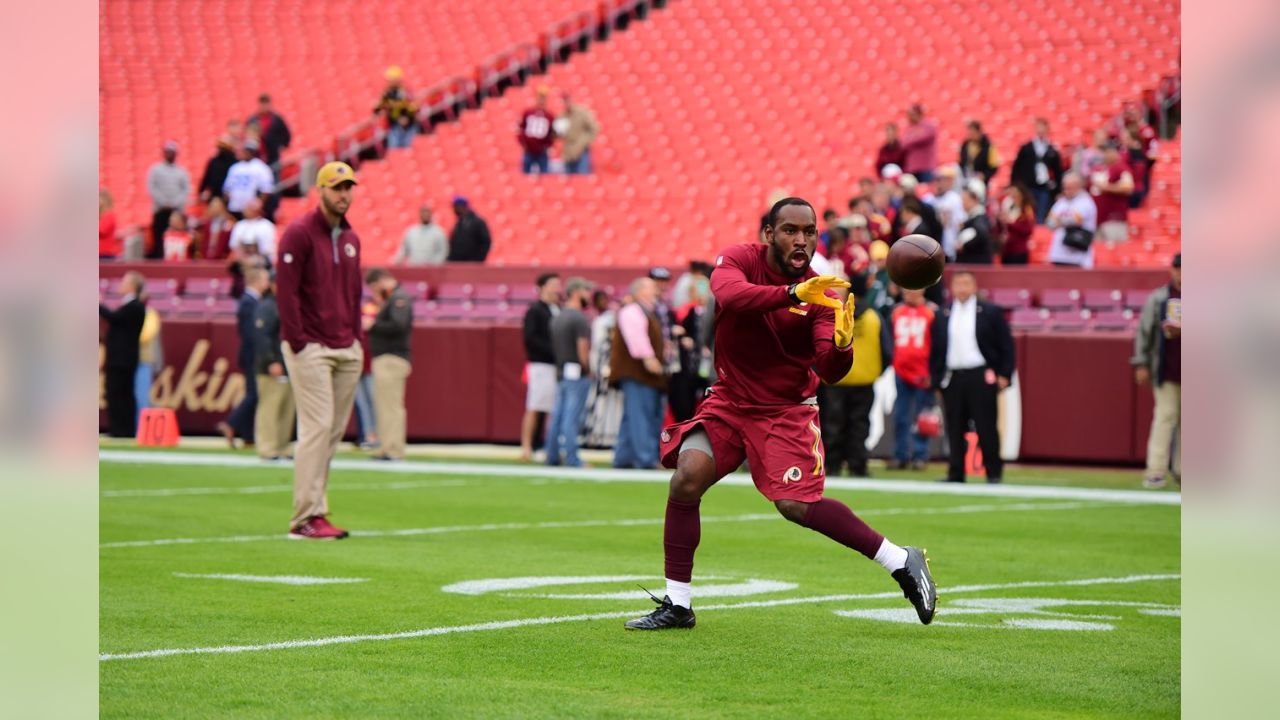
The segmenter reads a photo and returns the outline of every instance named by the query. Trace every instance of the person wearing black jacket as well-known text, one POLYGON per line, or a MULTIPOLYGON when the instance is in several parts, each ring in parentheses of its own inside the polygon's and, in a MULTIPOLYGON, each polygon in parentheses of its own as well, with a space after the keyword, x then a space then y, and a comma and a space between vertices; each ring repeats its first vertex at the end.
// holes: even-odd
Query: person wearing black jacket
POLYGON ((245 288, 238 301, 236 314, 238 335, 240 343, 236 364, 243 374, 245 391, 241 400, 224 421, 219 422, 216 428, 226 439, 231 448, 235 449, 237 435, 246 442, 254 442, 254 423, 258 399, 255 362, 257 341, 256 315, 259 302, 270 286, 270 277, 266 268, 252 267, 244 272, 245 288))
POLYGON ((484 262, 491 248, 491 237, 487 223, 472 210, 466 198, 460 196, 453 199, 453 208, 458 220, 451 233, 449 251, 447 262, 484 262))
POLYGON ((366 282, 379 306, 378 313, 366 320, 373 380, 374 410, 381 451, 375 458, 381 460, 397 461, 405 458, 406 428, 405 386, 411 371, 411 357, 410 350, 413 327, 413 302, 389 271, 375 267, 366 274, 366 282))
POLYGON ((523 319, 523 340, 528 362, 527 369, 528 384, 526 400, 526 410, 523 417, 521 432, 521 459, 526 462, 531 461, 536 437, 542 436, 539 427, 554 409, 557 381, 557 371, 552 341, 551 321, 559 311, 559 304, 561 297, 561 281, 556 273, 545 273, 536 279, 539 296, 528 308, 523 319))
POLYGON ((1063 174, 1063 162, 1060 152, 1048 139, 1049 128, 1048 123, 1044 118, 1036 118, 1035 123, 1035 137, 1020 147, 1011 171, 1011 184, 1021 184, 1031 190, 1036 204, 1037 222, 1042 224, 1059 191, 1063 174))
POLYGON ((990 221, 986 213, 984 184, 979 180, 972 178, 961 193, 962 204, 968 216, 963 224, 957 238, 956 263, 985 264, 992 264, 994 260, 994 244, 990 221))
POLYGON ((989 484, 1001 482, 1003 469, 997 420, 997 395, 1009 386, 1015 367, 1015 351, 1011 332, 1000 307, 977 299, 977 283, 972 273, 958 270, 951 277, 952 304, 939 309, 931 328, 930 372, 933 389, 941 391, 950 456, 947 482, 965 482, 966 433, 971 421, 975 427, 989 484))
POLYGON ((988 184, 997 171, 999 166, 998 158, 988 136, 982 132, 980 123, 975 120, 971 120, 966 123, 966 139, 961 143, 959 151, 959 165, 965 178, 981 178, 984 184, 988 184))
POLYGON ((270 288, 258 303, 255 315, 255 368, 258 399, 254 423, 255 446, 259 457, 265 460, 286 459, 290 457, 287 452, 295 426, 296 410, 281 348, 279 312, 274 291, 274 276, 270 288))
POLYGON ((234 140, 229 136, 224 135, 217 140, 217 152, 208 160, 198 188, 198 194, 200 201, 206 203, 214 197, 221 197, 225 200, 223 189, 229 169, 238 161, 234 151, 234 140))
POLYGON ((246 128, 256 128, 260 137, 265 155, 264 160, 271 168, 273 172, 278 174, 281 151, 291 145, 291 132, 286 122, 273 108, 271 99, 268 94, 261 94, 258 99, 259 103, 258 110, 246 120, 246 128))
POLYGON ((145 319, 145 300, 142 296, 144 279, 137 271, 124 274, 120 288, 123 295, 120 305, 113 311, 100 302, 98 315, 107 322, 104 369, 108 420, 108 432, 111 437, 134 437, 137 409, 134 391, 134 382, 140 354, 140 335, 145 319))

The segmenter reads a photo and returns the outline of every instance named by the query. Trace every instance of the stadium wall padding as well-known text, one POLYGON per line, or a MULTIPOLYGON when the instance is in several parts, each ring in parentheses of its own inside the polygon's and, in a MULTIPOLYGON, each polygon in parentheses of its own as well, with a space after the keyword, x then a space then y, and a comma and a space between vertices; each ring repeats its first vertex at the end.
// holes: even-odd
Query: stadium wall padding
MULTIPOLYGON (((1023 413, 1021 460, 1132 464, 1143 461, 1153 405, 1150 388, 1134 386, 1128 361, 1133 339, 1125 334, 1017 334, 1016 338, 1023 413)), ((470 323, 442 323, 415 327, 413 339, 414 363, 407 390, 409 436, 415 441, 517 442, 525 394, 522 376, 524 357, 519 326, 470 323)), ((238 341, 232 320, 166 320, 162 330, 165 366, 152 383, 152 402, 176 408, 181 431, 188 434, 210 434, 243 394, 243 378, 234 366, 238 341)), ((100 386, 100 428, 106 428, 105 402, 100 386)), ((354 438, 354 420, 349 435, 354 438)))

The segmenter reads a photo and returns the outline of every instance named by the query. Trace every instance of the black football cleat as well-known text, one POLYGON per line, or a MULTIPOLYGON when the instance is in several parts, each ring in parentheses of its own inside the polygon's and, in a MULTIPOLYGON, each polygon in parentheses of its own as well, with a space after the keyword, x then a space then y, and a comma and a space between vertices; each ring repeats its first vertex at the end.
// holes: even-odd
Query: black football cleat
POLYGON ((691 609, 674 605, 666 595, 660 600, 651 594, 650 595, 659 606, 653 611, 647 615, 625 623, 624 627, 629 630, 692 629, 696 623, 695 615, 691 609))
POLYGON ((926 552, 914 547, 905 547, 908 556, 904 567, 892 573, 892 577, 897 581, 903 591, 905 598, 909 600, 915 608, 922 624, 928 625, 932 620, 935 612, 937 597, 936 586, 930 574, 926 552))

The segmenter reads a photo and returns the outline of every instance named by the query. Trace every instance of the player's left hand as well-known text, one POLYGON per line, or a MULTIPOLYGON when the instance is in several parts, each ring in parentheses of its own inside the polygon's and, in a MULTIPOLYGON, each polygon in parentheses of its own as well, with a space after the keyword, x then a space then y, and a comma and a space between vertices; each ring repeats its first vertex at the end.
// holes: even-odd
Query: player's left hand
POLYGON ((850 347, 853 340, 855 297, 851 295, 840 309, 835 310, 835 322, 834 341, 837 348, 845 349, 850 347))

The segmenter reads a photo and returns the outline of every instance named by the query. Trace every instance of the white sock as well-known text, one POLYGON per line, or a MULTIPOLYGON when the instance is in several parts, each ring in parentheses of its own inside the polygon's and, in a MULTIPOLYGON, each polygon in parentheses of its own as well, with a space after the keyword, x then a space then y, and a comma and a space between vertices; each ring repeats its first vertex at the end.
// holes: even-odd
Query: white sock
POLYGON ((906 550, 894 544, 885 537, 875 556, 874 560, 891 573, 903 568, 905 565, 908 555, 906 550))
POLYGON ((690 583, 675 581, 667 578, 666 583, 666 594, 673 604, 687 609, 691 607, 691 595, 692 591, 690 583))

